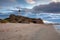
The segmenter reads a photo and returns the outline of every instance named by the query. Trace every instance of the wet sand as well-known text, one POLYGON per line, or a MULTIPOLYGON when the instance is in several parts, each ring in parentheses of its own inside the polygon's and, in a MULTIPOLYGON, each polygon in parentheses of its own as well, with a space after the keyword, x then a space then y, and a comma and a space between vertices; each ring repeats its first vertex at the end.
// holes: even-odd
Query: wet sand
POLYGON ((52 25, 40 24, 22 24, 14 23, 16 24, 10 23, 6 23, 8 24, 0 24, 0 40, 60 40, 60 34, 56 31, 52 25))

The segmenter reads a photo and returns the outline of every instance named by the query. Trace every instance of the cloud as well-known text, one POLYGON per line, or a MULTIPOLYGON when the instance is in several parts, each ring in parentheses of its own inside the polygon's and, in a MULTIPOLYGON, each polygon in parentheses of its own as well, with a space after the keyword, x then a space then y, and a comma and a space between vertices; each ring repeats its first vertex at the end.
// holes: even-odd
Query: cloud
POLYGON ((60 0, 52 0, 52 2, 60 2, 60 0))
POLYGON ((0 0, 0 3, 6 3, 11 2, 15 2, 17 0, 0 0))
POLYGON ((52 18, 48 18, 49 20, 54 19, 60 19, 60 14, 53 14, 49 16, 52 18))
POLYGON ((17 2, 15 1, 17 0, 0 0, 0 6, 11 5, 17 2))
POLYGON ((28 4, 32 4, 37 5, 42 4, 46 4, 52 1, 50 0, 25 0, 28 4))
POLYGON ((2 6, 0 6, 0 9, 2 9, 2 6))
POLYGON ((27 3, 31 4, 35 4, 36 2, 33 0, 26 0, 27 3))
POLYGON ((9 0, 12 2, 16 2, 16 0, 9 0))
POLYGON ((60 13, 60 2, 54 3, 56 2, 53 2, 48 4, 42 5, 41 5, 33 7, 33 12, 37 13, 44 12, 55 13, 60 13))
POLYGON ((53 23, 55 22, 43 20, 43 22, 47 24, 48 23, 53 23))

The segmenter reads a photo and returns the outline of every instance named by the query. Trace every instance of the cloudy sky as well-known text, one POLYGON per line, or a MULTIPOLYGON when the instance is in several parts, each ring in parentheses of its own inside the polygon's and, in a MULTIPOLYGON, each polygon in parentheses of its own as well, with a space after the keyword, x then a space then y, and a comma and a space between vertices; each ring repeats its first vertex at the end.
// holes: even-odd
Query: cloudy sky
POLYGON ((0 9, 3 8, 7 8, 18 7, 19 6, 25 8, 31 8, 37 5, 42 4, 48 4, 48 3, 53 1, 56 2, 60 0, 0 0, 0 9))
MULTIPOLYGON (((19 7, 19 8, 28 8, 28 9, 33 9, 33 8, 36 9, 33 7, 38 6, 38 7, 35 8, 40 9, 42 8, 42 9, 45 8, 47 10, 47 7, 49 8, 51 8, 49 9, 49 13, 52 10, 55 12, 55 10, 53 10, 54 5, 52 6, 49 4, 53 2, 57 3, 57 2, 60 2, 60 0, 0 0, 0 12, 7 12, 8 11, 9 12, 9 11, 11 12, 10 10, 17 10, 17 9, 19 7), (43 7, 38 5, 43 5, 43 7), (49 5, 45 7, 45 5, 49 5), (50 10, 50 9, 52 9, 50 10), (48 6, 49 6, 49 7, 48 6), (39 7, 39 8, 38 8, 39 7)), ((55 5, 55 7, 57 7, 57 13, 60 10, 60 6, 59 6, 59 8, 55 5)), ((60 5, 60 3, 58 3, 60 5)), ((35 10, 38 11, 38 10, 35 10)), ((55 9, 55 8, 54 8, 55 9)), ((43 11, 43 10, 42 11, 43 11)))
MULTIPOLYGON (((19 7, 24 8, 29 8, 24 10, 26 10, 31 11, 29 9, 33 8, 32 9, 32 13, 35 12, 35 13, 39 13, 41 11, 47 12, 51 12, 50 14, 43 14, 44 15, 41 14, 37 17, 39 18, 40 17, 45 20, 45 19, 49 21, 57 22, 58 21, 59 23, 60 21, 60 14, 58 14, 57 16, 58 11, 60 13, 60 0, 0 0, 0 14, 9 13, 8 14, 13 11, 9 11, 13 9, 14 9, 14 13, 16 13, 15 10, 16 9, 19 7), (54 13, 56 13, 56 16, 55 14, 51 15, 49 15, 53 12, 54 13), (38 12, 38 10, 39 10, 39 11, 38 12), (2 13, 2 12, 3 12, 4 13, 2 13), (57 20, 57 21, 56 21, 56 20, 57 20)), ((35 16, 31 16, 29 13, 28 16, 31 17, 36 17, 36 14, 35 16), (30 15, 30 16, 29 16, 29 15, 30 15)), ((6 17, 3 15, 4 16, 0 15, 0 19, 2 17, 6 17)), ((24 13, 23 16, 25 13, 24 11, 24 13)))

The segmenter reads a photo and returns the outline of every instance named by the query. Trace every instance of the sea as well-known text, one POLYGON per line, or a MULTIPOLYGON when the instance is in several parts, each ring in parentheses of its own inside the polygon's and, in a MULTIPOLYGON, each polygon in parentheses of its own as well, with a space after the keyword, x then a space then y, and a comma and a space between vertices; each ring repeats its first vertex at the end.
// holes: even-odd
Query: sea
POLYGON ((57 32, 60 33, 60 25, 53 25, 57 32))

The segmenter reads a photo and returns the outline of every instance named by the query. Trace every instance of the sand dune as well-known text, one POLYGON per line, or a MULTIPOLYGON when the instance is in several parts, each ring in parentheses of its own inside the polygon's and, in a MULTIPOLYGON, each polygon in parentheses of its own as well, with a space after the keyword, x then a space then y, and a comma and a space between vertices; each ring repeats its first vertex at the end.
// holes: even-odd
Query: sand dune
POLYGON ((52 25, 39 24, 22 24, 14 23, 16 24, 10 23, 6 23, 8 24, 0 24, 0 40, 60 40, 60 37, 59 32, 58 34, 52 25))

